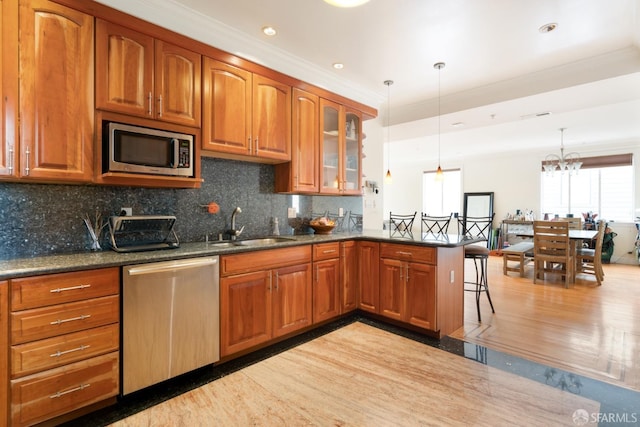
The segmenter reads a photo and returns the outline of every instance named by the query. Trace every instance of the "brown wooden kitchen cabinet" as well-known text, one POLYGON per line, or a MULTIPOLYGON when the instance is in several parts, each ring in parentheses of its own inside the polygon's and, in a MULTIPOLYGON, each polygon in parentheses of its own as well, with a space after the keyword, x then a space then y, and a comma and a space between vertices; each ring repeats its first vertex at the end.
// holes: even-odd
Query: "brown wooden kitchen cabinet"
POLYGON ((221 357, 242 351, 303 328, 312 324, 311 245, 260 251, 221 257, 220 308, 220 323, 221 357))
POLYGON ((361 187, 362 127, 362 114, 330 100, 320 99, 320 128, 321 132, 320 145, 320 193, 348 195, 358 195, 362 193, 361 187))
MULTIPOLYGON (((19 102, 20 130, 11 131, 15 117, 11 117, 11 111, 5 111, 8 129, 11 134, 8 138, 18 142, 13 147, 18 156, 9 155, 7 159, 13 158, 11 176, 26 181, 89 182, 93 179, 94 108, 93 85, 94 32, 93 17, 47 0, 20 0, 18 24, 19 40, 19 64, 3 64, 3 75, 6 67, 20 67, 19 102)), ((3 42, 6 33, 3 25, 3 42)), ((3 1, 3 6, 13 2, 3 1)), ((15 97, 14 93, 7 101, 15 97)))
POLYGON ((3 101, 0 105, 0 177, 16 177, 19 171, 18 158, 18 116, 17 112, 18 104, 18 21, 18 5, 16 1, 5 1, 1 2, 0 15, 0 62, 1 66, 0 85, 0 97, 3 101))
POLYGON ((359 277, 358 307, 362 310, 377 313, 379 312, 379 268, 380 244, 376 242, 366 241, 357 241, 357 247, 359 267, 359 277))
POLYGON ((275 165, 275 191, 287 193, 319 193, 319 187, 319 104, 320 100, 319 96, 294 87, 292 101, 292 130, 291 161, 275 165))
POLYGON ((340 291, 341 303, 341 313, 344 313, 355 310, 357 306, 359 274, 358 253, 356 241, 345 241, 340 243, 340 273, 341 287, 340 291))
POLYGON ((380 271, 379 314, 404 323, 416 326, 429 331, 439 338, 449 334, 462 326, 464 316, 463 309, 464 305, 463 286, 464 247, 425 247, 396 243, 380 243, 380 271))
POLYGON ((120 268, 113 268, 54 274, 9 280, 10 292, 10 385, 11 426, 30 425, 51 419, 78 409, 116 396, 119 391, 119 358, 120 268))
POLYGON ((107 21, 96 19, 96 108, 136 116, 194 127, 200 127, 201 119, 201 55, 197 53, 107 21))
POLYGON ((272 163, 285 162, 291 160, 291 86, 262 75, 251 72, 205 56, 204 63, 203 92, 203 111, 202 154, 212 156, 272 163))
POLYGON ((340 287, 340 246, 338 242, 328 242, 330 243, 313 244, 313 323, 318 323, 339 316, 341 312, 340 287))
POLYGON ((8 351, 9 341, 8 337, 9 319, 9 286, 7 281, 0 281, 0 369, 0 425, 9 425, 9 400, 8 357, 8 351))
POLYGON ((421 248, 417 246, 381 243, 380 262, 380 314, 393 319, 431 330, 437 330, 436 319, 436 278, 435 274, 436 248, 421 248))

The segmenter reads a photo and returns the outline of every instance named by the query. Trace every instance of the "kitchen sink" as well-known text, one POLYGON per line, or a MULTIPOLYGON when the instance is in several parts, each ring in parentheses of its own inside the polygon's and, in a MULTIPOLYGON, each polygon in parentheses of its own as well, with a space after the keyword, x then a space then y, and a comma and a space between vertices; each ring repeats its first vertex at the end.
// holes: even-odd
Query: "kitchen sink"
POLYGON ((216 242, 207 242, 207 246, 213 248, 228 248, 236 246, 231 242, 227 241, 218 241, 216 242))
POLYGON ((243 246, 257 246, 268 245, 285 242, 291 242, 296 240, 288 238, 280 237, 269 237, 267 238, 261 238, 242 240, 237 241, 233 244, 243 246))

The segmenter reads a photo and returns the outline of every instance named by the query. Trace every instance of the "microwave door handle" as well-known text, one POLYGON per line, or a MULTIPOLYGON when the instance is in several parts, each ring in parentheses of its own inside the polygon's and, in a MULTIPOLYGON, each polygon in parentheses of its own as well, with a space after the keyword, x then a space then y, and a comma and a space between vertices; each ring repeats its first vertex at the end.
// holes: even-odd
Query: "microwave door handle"
POLYGON ((179 161, 179 145, 180 147, 179 140, 176 138, 172 138, 171 141, 173 156, 171 164, 172 169, 177 169, 180 162, 179 161))

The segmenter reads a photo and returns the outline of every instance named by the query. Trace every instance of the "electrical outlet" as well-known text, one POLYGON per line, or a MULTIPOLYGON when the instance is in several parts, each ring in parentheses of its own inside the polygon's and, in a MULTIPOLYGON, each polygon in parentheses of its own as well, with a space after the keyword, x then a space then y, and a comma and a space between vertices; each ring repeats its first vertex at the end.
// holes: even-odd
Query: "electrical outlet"
POLYGON ((132 208, 130 207, 122 207, 120 211, 120 216, 132 216, 132 208))
POLYGON ((287 217, 290 218, 296 218, 296 208, 290 207, 287 211, 287 217))
POLYGON ((344 210, 341 206, 339 209, 338 215, 339 217, 343 217, 344 215, 344 210))

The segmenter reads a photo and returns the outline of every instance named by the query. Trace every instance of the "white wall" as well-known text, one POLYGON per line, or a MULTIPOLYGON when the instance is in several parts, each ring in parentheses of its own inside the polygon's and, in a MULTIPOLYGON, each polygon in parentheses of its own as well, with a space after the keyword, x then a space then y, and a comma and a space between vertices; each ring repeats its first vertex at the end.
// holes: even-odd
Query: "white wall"
POLYGON ((381 125, 381 119, 379 118, 363 122, 363 134, 366 136, 363 141, 363 172, 362 185, 364 186, 363 193, 363 227, 366 229, 376 229, 381 228, 381 218, 383 214, 383 196, 384 192, 383 187, 384 183, 383 180, 386 169, 383 169, 383 129, 381 125), (367 181, 372 182, 376 182, 378 190, 377 193, 372 189, 364 185, 367 181))
MULTIPOLYGON (((496 215, 496 227, 508 213, 515 213, 517 209, 524 210, 532 209, 538 219, 543 217, 540 211, 540 165, 547 152, 515 152, 481 157, 442 159, 442 168, 461 168, 463 176, 463 192, 495 192, 494 207, 496 215)), ((433 160, 430 164, 417 164, 410 160, 401 160, 399 154, 402 150, 402 142, 391 142, 392 149, 390 166, 393 177, 392 185, 385 185, 381 179, 382 209, 365 210, 365 228, 381 229, 383 221, 389 217, 389 211, 400 213, 411 213, 415 211, 420 215, 422 208, 422 171, 433 170, 437 167, 437 152, 434 153, 433 160)), ((635 207, 640 209, 640 141, 631 143, 605 144, 581 148, 579 152, 583 157, 633 152, 635 171, 635 207)), ((615 251, 611 261, 632 264, 638 263, 628 252, 634 250, 635 226, 631 223, 609 224, 618 235, 615 239, 615 251)), ((382 164, 365 163, 364 175, 383 176, 387 166, 385 143, 381 142, 378 150, 382 152, 382 164), (372 172, 369 167, 378 167, 372 172)), ((419 233, 419 221, 415 220, 414 233, 419 233)), ((373 147, 367 147, 367 160, 373 147)))

